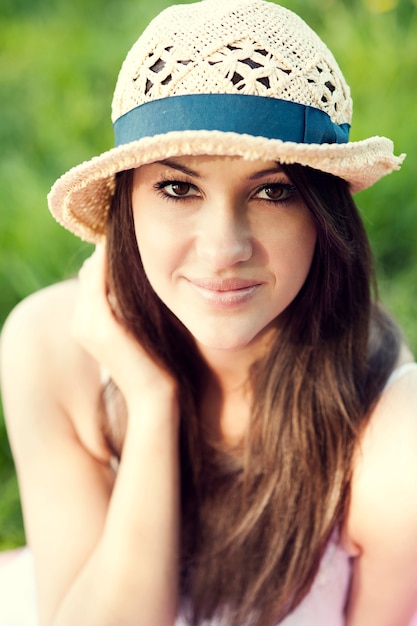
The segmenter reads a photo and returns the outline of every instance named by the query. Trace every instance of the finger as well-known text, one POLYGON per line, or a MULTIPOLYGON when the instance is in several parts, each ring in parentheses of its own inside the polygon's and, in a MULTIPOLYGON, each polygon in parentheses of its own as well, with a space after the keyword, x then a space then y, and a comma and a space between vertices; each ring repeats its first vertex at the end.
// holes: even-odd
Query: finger
POLYGON ((79 271, 79 277, 81 285, 90 288, 94 287, 106 292, 105 250, 102 245, 100 248, 96 248, 92 255, 85 260, 79 271))
POLYGON ((120 318, 120 310, 117 299, 114 293, 110 291, 107 279, 107 255, 105 243, 98 243, 96 247, 95 251, 93 255, 95 258, 95 263, 97 263, 98 268, 98 272, 97 277, 101 280, 101 284, 104 285, 105 292, 108 303, 112 312, 115 314, 116 318, 120 318))
POLYGON ((98 244, 92 256, 93 260, 96 284, 100 287, 103 296, 106 296, 108 291, 107 281, 106 262, 106 250, 104 244, 98 244))

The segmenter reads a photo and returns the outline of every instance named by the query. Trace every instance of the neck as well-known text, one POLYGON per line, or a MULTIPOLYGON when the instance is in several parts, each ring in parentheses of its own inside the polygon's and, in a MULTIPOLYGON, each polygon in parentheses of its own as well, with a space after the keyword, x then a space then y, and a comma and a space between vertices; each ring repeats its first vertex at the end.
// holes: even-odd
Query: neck
POLYGON ((250 416, 252 396, 250 382, 250 367, 264 355, 270 344, 272 330, 268 332, 251 344, 242 348, 230 350, 213 349, 199 345, 199 350, 207 365, 209 373, 207 381, 201 409, 201 416, 206 428, 208 437, 218 442, 222 442, 227 445, 236 446, 241 442, 249 422, 250 416))
POLYGON ((211 374, 216 383, 225 395, 233 394, 240 389, 246 387, 248 380, 251 366, 266 354, 277 331, 276 327, 271 325, 260 334, 250 343, 244 346, 226 350, 222 349, 208 347, 198 343, 198 348, 202 357, 206 363, 211 374))
POLYGON ((227 384, 212 374, 207 381, 200 409, 200 416, 207 439, 215 444, 232 448, 238 447, 244 436, 249 422, 251 403, 251 391, 247 377, 241 381, 232 377, 227 379, 227 384))

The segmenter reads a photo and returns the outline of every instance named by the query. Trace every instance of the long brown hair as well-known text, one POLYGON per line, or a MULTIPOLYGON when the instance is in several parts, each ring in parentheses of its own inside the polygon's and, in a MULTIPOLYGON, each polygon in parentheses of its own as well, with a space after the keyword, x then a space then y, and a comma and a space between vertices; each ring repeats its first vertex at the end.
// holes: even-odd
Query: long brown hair
POLYGON ((397 359, 399 344, 398 330, 388 316, 372 302, 373 266, 367 235, 346 183, 339 178, 297 165, 283 166, 311 212, 317 227, 317 243, 311 270, 301 291, 283 314, 283 327, 266 357, 251 368, 253 403, 249 428, 238 459, 208 443, 200 426, 199 411, 206 370, 191 335, 157 297, 146 278, 136 244, 131 203, 132 172, 119 173, 108 226, 109 282, 119 304, 123 322, 150 353, 158 357, 179 380, 182 422, 180 439, 182 514, 181 588, 193 626, 211 618, 225 616, 230 626, 246 624, 269 626, 286 617, 309 591, 328 540, 343 519, 348 499, 354 445, 397 359))

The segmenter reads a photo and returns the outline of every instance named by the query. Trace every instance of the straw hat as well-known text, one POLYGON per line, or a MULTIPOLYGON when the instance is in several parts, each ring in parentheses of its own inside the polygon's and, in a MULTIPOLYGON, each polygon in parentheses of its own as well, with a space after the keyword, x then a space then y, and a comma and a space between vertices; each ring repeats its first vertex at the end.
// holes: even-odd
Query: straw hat
POLYGON ((48 197, 50 211, 63 226, 87 241, 98 242, 103 236, 117 172, 170 157, 184 155, 233 155, 252 160, 259 159, 301 164, 339 176, 349 182, 352 192, 364 189, 400 166, 404 156, 394 157, 392 141, 383 137, 374 137, 361 141, 348 143, 352 106, 349 88, 332 54, 316 34, 293 12, 265 0, 205 0, 192 4, 171 6, 154 19, 127 55, 119 75, 113 99, 112 115, 115 131, 116 147, 68 171, 53 186, 48 197))

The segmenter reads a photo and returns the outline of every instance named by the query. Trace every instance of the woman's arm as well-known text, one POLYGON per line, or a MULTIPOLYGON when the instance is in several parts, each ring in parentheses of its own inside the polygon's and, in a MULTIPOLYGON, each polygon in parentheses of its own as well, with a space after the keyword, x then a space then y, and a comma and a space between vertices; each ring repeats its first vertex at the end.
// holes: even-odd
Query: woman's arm
POLYGON ((3 396, 9 432, 18 471, 28 540, 35 557, 42 626, 162 625, 174 623, 177 608, 178 564, 178 411, 175 383, 143 351, 115 321, 107 305, 103 282, 103 255, 99 252, 83 271, 74 327, 76 342, 67 330, 73 315, 73 288, 69 296, 62 286, 39 294, 18 307, 6 324, 2 339, 2 374, 3 396), (105 458, 83 439, 75 425, 94 418, 98 400, 99 376, 96 360, 106 366, 125 396, 128 412, 128 426, 119 471, 115 480, 105 458), (78 345, 82 342, 94 359, 78 345))
POLYGON ((356 547, 357 555, 354 560, 352 585, 347 614, 347 626, 407 626, 417 609, 417 371, 412 371, 394 383, 383 395, 371 418, 358 452, 347 525, 347 533, 351 545, 356 547))

